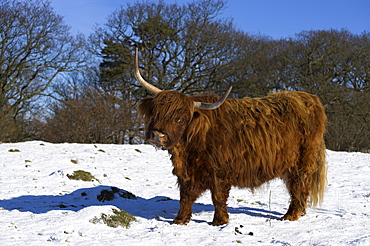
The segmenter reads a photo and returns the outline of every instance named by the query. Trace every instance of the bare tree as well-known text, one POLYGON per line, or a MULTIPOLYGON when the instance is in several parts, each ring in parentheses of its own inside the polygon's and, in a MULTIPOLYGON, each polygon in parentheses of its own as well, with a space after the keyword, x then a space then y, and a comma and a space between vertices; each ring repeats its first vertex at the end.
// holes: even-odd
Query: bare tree
POLYGON ((87 59, 87 55, 84 48, 84 38, 81 36, 72 37, 69 33, 69 27, 63 23, 63 18, 54 12, 48 1, 40 0, 20 1, 22 0, 3 0, 0 6, 0 92, 0 110, 2 119, 15 120, 29 110, 30 102, 37 96, 44 92, 59 74, 72 71, 77 69, 84 65, 87 59))
MULTIPOLYGON (((140 63, 146 78, 162 89, 176 89, 182 92, 191 94, 211 92, 220 92, 228 89, 228 84, 224 84, 226 76, 230 76, 228 72, 232 67, 232 56, 238 43, 235 37, 241 33, 236 31, 231 20, 218 18, 226 3, 222 0, 201 0, 186 5, 166 4, 162 1, 137 2, 132 5, 128 4, 119 8, 110 15, 104 28, 99 28, 90 38, 92 44, 92 50, 104 60, 100 65, 101 76, 100 85, 106 93, 117 95, 120 99, 129 103, 135 103, 137 99, 147 95, 147 91, 141 88, 132 74, 133 63, 133 52, 136 46, 140 48, 140 63)), ((142 125, 131 125, 132 132, 140 132, 142 125)), ((134 111, 129 117, 135 117, 134 111)), ((135 118, 130 121, 135 122, 135 118)))
POLYGON ((135 45, 143 52, 140 56, 141 62, 145 77, 162 89, 175 89, 189 94, 198 93, 223 91, 228 87, 223 88, 219 87, 220 82, 224 80, 226 74, 217 72, 230 66, 231 57, 237 43, 234 37, 237 33, 231 20, 219 18, 219 14, 225 9, 226 2, 219 0, 201 0, 186 5, 166 4, 162 1, 156 2, 139 2, 119 8, 108 17, 108 21, 105 27, 97 30, 95 34, 90 37, 95 46, 96 53, 102 55, 104 61, 101 65, 104 75, 114 75, 112 76, 104 76, 102 82, 124 85, 122 89, 134 91, 136 95, 145 95, 145 91, 140 88, 131 74, 132 70, 133 52, 135 45))
POLYGON ((130 101, 119 100, 115 92, 105 92, 102 89, 91 84, 84 83, 81 77, 71 76, 69 80, 53 88, 56 94, 58 99, 49 104, 49 114, 40 119, 36 118, 33 121, 37 137, 43 140, 53 142, 68 142, 91 143, 113 143, 117 144, 128 143, 137 143, 142 141, 134 138, 133 128, 138 122, 138 117, 135 118, 132 114, 132 108, 134 107, 130 101))

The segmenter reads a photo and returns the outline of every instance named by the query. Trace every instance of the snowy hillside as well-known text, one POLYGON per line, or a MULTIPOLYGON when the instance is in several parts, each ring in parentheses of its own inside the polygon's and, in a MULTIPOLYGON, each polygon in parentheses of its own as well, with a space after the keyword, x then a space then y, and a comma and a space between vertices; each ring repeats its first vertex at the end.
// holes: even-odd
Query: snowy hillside
POLYGON ((216 227, 210 225, 213 217, 213 208, 209 192, 204 194, 193 207, 193 219, 187 226, 171 225, 179 206, 179 194, 168 154, 164 151, 157 151, 152 146, 144 145, 60 144, 33 141, 24 143, 0 144, 0 245, 171 245, 359 245, 370 245, 370 154, 337 152, 328 151, 328 185, 324 202, 319 209, 308 209, 307 215, 294 222, 278 220, 286 211, 290 200, 281 180, 275 180, 253 194, 247 189, 232 189, 228 203, 230 221, 228 225, 216 227), (103 214, 113 216, 113 210, 123 209, 136 217, 137 221, 132 221, 129 228, 119 226, 115 228, 107 226, 101 219, 103 214), (71 175, 78 170, 89 172, 94 176, 92 181, 71 180, 71 175))

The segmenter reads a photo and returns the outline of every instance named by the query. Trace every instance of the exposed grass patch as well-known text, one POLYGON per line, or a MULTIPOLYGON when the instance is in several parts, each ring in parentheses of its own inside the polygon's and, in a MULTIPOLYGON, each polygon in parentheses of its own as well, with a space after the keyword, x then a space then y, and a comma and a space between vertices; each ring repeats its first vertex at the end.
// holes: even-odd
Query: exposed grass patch
POLYGON ((102 222, 108 226, 115 228, 119 226, 126 227, 124 228, 128 228, 130 227, 130 223, 137 220, 134 216, 123 210, 119 209, 112 209, 113 213, 112 215, 109 215, 102 213, 100 217, 101 218, 95 217, 89 221, 95 224, 102 222))
POLYGON ((8 152, 20 152, 20 150, 18 149, 9 149, 8 152))
POLYGON ((81 170, 76 170, 78 171, 74 171, 73 174, 67 174, 67 177, 72 180, 76 180, 89 181, 98 181, 99 183, 99 180, 93 176, 90 172, 88 172, 81 170))
POLYGON ((78 164, 78 160, 76 159, 71 159, 71 162, 74 164, 78 164))

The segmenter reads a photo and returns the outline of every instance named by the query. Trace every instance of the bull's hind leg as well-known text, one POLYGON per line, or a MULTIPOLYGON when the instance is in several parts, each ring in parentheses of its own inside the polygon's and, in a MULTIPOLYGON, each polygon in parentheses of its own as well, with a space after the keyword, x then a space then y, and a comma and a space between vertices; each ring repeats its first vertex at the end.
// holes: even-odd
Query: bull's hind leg
POLYGON ((289 208, 286 214, 282 218, 282 220, 288 220, 293 221, 297 220, 302 216, 306 214, 307 201, 309 196, 310 189, 312 180, 312 175, 309 174, 301 170, 300 171, 296 170, 291 170, 284 179, 291 198, 289 208))
POLYGON ((319 153, 322 148, 322 142, 320 141, 318 145, 314 144, 317 142, 310 142, 310 145, 306 146, 302 146, 301 151, 301 155, 297 164, 297 166, 290 168, 285 175, 284 180, 286 184, 291 197, 291 200, 289 208, 287 212, 282 219, 294 221, 299 219, 299 217, 306 214, 307 201, 309 196, 314 194, 310 194, 312 191, 313 175, 318 171, 317 160, 318 162, 319 153))
POLYGON ((192 182, 184 182, 179 179, 180 197, 180 208, 178 213, 176 217, 173 222, 175 224, 186 225, 190 221, 192 214, 192 206, 196 200, 204 191, 204 189, 191 183, 192 182))

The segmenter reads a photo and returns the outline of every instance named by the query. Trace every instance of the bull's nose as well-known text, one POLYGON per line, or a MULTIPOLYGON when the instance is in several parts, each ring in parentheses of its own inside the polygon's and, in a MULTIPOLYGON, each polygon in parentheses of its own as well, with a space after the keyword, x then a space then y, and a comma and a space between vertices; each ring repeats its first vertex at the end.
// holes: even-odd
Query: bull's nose
POLYGON ((153 131, 151 135, 151 137, 150 141, 156 144, 164 146, 167 140, 167 139, 166 135, 161 132, 157 131, 153 131))

